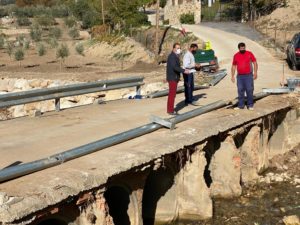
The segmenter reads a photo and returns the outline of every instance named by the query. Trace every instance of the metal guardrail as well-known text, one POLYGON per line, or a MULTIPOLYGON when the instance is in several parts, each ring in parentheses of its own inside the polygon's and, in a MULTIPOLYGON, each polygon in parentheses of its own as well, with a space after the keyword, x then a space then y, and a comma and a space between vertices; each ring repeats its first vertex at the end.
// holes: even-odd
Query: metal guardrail
POLYGON ((11 93, 0 95, 0 108, 2 108, 29 103, 48 100, 55 99, 55 105, 56 111, 60 111, 60 98, 66 97, 86 94, 104 91, 120 89, 123 88, 136 87, 137 94, 140 94, 141 87, 144 83, 143 82, 144 77, 138 76, 136 77, 123 78, 117 79, 107 80, 77 84, 55 87, 51 88, 41 89, 11 93))

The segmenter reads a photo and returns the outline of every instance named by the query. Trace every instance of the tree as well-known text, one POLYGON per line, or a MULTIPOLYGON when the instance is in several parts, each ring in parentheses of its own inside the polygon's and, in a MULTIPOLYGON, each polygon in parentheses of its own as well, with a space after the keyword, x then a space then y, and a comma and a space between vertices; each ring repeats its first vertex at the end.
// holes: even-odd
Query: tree
POLYGON ((113 0, 111 6, 109 10, 109 13, 111 17, 111 21, 112 21, 114 25, 119 24, 124 31, 126 32, 130 26, 135 27, 137 27, 143 25, 149 24, 147 16, 143 13, 139 11, 139 8, 143 6, 143 1, 137 0, 128 1, 126 0, 113 0))
POLYGON ((60 44, 62 45, 57 49, 56 56, 59 60, 60 58, 61 63, 60 64, 60 69, 62 69, 62 66, 65 61, 65 57, 66 59, 69 55, 69 49, 67 45, 63 44, 60 44))
POLYGON ((16 61, 19 61, 19 66, 21 66, 21 61, 24 60, 24 56, 25 54, 23 49, 22 48, 18 48, 20 49, 17 49, 14 55, 16 61))

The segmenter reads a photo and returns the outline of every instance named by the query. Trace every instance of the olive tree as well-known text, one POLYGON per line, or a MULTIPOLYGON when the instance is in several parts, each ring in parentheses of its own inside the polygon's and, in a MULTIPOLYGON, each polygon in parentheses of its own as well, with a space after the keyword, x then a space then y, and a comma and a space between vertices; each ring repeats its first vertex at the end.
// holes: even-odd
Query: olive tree
POLYGON ((65 61, 65 60, 69 55, 69 49, 67 45, 65 44, 61 44, 59 48, 58 48, 56 52, 56 56, 59 60, 60 58, 60 69, 62 69, 62 66, 65 61))
POLYGON ((19 61, 19 66, 21 66, 21 61, 25 59, 24 58, 25 54, 23 49, 21 48, 19 48, 15 51, 14 56, 16 61, 19 61))

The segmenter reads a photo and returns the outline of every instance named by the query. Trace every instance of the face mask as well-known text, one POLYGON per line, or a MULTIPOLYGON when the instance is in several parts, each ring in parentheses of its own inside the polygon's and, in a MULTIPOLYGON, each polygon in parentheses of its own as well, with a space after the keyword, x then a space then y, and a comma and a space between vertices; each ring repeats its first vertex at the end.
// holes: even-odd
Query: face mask
POLYGON ((194 50, 193 49, 192 54, 196 54, 197 52, 198 51, 194 50))
POLYGON ((243 54, 247 51, 245 50, 240 50, 239 52, 242 54, 243 54))
POLYGON ((176 54, 179 55, 181 54, 181 49, 176 49, 176 54))

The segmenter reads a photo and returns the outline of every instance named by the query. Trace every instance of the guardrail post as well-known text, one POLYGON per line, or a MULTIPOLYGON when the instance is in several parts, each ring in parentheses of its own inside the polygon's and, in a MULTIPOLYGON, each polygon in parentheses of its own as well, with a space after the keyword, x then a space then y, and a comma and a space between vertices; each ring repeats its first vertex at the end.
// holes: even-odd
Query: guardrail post
POLYGON ((60 111, 60 98, 55 98, 55 109, 57 112, 60 111))
POLYGON ((139 85, 137 86, 136 87, 136 95, 141 95, 141 86, 139 85))

